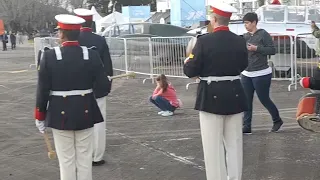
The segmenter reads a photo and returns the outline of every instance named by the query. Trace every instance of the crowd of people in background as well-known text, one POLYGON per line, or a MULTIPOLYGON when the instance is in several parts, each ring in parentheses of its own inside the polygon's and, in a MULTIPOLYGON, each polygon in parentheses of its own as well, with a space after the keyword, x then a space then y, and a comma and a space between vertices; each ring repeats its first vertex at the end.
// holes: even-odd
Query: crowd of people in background
POLYGON ((9 45, 7 45, 10 41, 11 47, 12 50, 16 49, 16 45, 17 41, 17 39, 19 44, 23 44, 23 38, 22 33, 17 32, 19 33, 11 32, 9 33, 5 32, 4 34, 0 35, 0 40, 2 41, 2 45, 3 51, 7 51, 7 46, 9 45))

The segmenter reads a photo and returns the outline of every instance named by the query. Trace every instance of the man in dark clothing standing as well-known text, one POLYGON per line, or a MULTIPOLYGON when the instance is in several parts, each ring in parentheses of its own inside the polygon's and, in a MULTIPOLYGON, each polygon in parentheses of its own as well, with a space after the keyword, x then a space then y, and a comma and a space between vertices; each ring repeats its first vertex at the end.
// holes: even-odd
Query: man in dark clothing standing
POLYGON ((252 111, 252 107, 254 92, 255 91, 260 101, 269 112, 271 114, 273 122, 273 126, 269 132, 277 132, 280 128, 282 126, 283 122, 280 117, 279 112, 277 108, 270 98, 269 94, 270 90, 272 75, 272 68, 268 64, 268 55, 274 55, 276 52, 272 38, 269 33, 262 29, 257 29, 257 25, 258 19, 257 14, 253 13, 248 13, 244 16, 243 20, 248 33, 244 34, 244 37, 247 43, 248 55, 248 67, 242 73, 241 82, 245 91, 247 99, 249 110, 244 113, 244 120, 243 133, 247 134, 251 134, 252 111))
POLYGON ((16 37, 14 33, 11 33, 10 36, 11 45, 11 49, 15 49, 16 47, 16 37))
MULTIPOLYGON (((75 9, 74 12, 76 15, 86 20, 86 22, 82 24, 81 32, 79 38, 79 43, 84 46, 89 47, 96 47, 102 61, 106 75, 111 77, 113 74, 113 68, 108 46, 105 39, 102 37, 93 33, 92 30, 93 17, 94 13, 92 11, 85 9, 75 9)), ((106 135, 106 127, 105 123, 106 119, 106 102, 107 104, 106 94, 95 89, 94 88, 94 93, 98 103, 101 112, 104 118, 104 121, 94 125, 94 141, 93 162, 93 166, 97 166, 105 164, 105 160, 103 160, 103 156, 105 151, 106 135)))
POLYGON ((248 54, 245 40, 241 37, 229 31, 228 26, 232 13, 237 12, 235 8, 227 4, 223 4, 215 3, 212 8, 211 23, 213 27, 213 33, 209 33, 198 38, 194 48, 186 61, 184 65, 184 72, 189 78, 197 77, 201 80, 198 87, 195 109, 199 110, 201 133, 206 171, 207 180, 221 180, 232 179, 241 180, 242 175, 243 157, 243 145, 242 122, 243 112, 247 110, 246 98, 240 82, 240 73, 247 67, 248 61, 248 54))

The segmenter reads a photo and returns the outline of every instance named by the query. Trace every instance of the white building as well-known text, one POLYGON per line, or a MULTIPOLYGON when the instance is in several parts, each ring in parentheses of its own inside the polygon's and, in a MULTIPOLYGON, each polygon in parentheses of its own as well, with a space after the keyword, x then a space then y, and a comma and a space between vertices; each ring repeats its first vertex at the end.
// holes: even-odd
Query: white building
POLYGON ((164 12, 169 9, 171 9, 170 0, 157 0, 156 2, 157 12, 164 12))

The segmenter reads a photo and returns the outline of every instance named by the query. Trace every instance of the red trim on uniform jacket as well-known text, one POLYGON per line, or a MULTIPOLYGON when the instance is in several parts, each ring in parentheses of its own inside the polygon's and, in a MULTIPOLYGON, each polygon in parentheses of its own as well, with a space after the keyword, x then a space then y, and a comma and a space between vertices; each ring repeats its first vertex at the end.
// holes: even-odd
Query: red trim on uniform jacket
POLYGON ((35 119, 40 120, 38 121, 42 121, 45 120, 46 114, 47 113, 41 112, 40 112, 38 108, 35 108, 35 119))
POLYGON ((92 32, 92 28, 84 27, 79 30, 82 32, 92 32))
POLYGON ((232 13, 223 11, 214 7, 211 7, 213 13, 214 13, 221 16, 225 17, 229 17, 229 19, 232 15, 232 13))
POLYGON ((215 27, 214 32, 221 31, 229 31, 229 27, 225 26, 220 26, 216 28, 215 27))
POLYGON ((302 86, 305 88, 309 88, 310 86, 310 77, 306 77, 302 78, 301 82, 302 80, 302 86))
POLYGON ((80 29, 82 25, 80 24, 66 24, 59 22, 58 23, 58 28, 57 26, 58 29, 71 30, 79 30, 80 29))
POLYGON ((80 46, 80 45, 78 41, 66 41, 62 43, 62 45, 63 47, 68 46, 80 46))

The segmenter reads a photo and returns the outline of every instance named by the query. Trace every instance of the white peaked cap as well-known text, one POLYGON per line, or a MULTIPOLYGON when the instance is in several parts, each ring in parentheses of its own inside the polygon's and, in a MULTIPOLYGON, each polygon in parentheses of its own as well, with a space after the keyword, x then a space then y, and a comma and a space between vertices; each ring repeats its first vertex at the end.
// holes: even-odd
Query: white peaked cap
POLYGON ((58 22, 58 29, 71 30, 80 30, 80 29, 82 25, 85 21, 83 18, 72 15, 66 14, 59 14, 61 15, 56 15, 55 18, 58 22))
POLYGON ((77 9, 75 9, 74 12, 76 15, 86 20, 91 20, 93 19, 93 15, 96 14, 92 11, 87 9, 79 8, 77 9))
POLYGON ((93 11, 87 9, 81 8, 77 8, 79 9, 75 9, 74 12, 76 15, 83 16, 91 16, 95 14, 93 11))
POLYGON ((238 12, 236 8, 228 4, 224 3, 214 3, 210 5, 211 9, 211 12, 217 14, 221 16, 227 17, 231 17, 232 15, 232 13, 234 13, 238 12))

